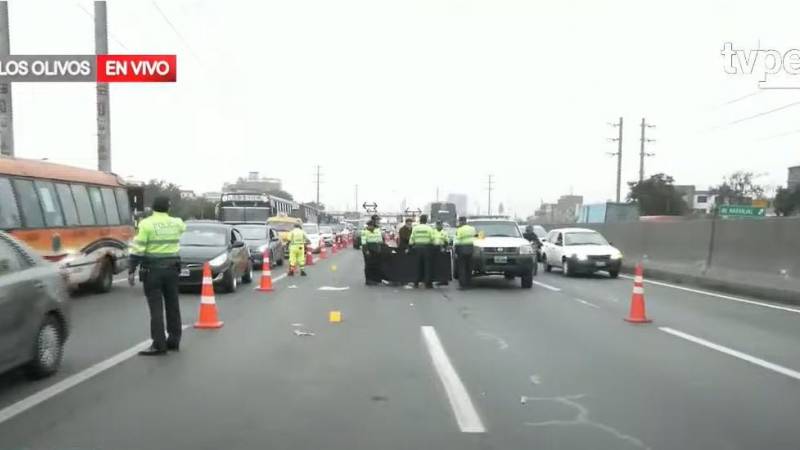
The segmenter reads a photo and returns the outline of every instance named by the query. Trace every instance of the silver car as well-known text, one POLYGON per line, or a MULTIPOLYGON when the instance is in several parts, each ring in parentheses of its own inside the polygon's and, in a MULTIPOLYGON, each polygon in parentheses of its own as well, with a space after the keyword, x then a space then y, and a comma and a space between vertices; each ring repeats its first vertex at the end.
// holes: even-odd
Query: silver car
POLYGON ((24 244, 7 234, 0 232, 0 373, 23 365, 29 375, 36 378, 50 375, 57 371, 61 363, 64 345, 69 333, 67 295, 66 283, 55 264, 45 261, 24 244))

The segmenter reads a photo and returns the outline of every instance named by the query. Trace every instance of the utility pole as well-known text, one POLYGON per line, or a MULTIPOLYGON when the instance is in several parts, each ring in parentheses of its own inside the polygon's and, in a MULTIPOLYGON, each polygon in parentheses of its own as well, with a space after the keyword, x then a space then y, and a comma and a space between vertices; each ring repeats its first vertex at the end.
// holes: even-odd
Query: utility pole
POLYGON ((320 203, 320 180, 321 174, 320 170, 321 168, 318 164, 316 167, 315 179, 316 189, 316 204, 319 209, 320 203))
POLYGON ((623 127, 623 119, 624 118, 620 117, 618 123, 611 123, 608 125, 618 128, 618 138, 609 138, 610 141, 616 141, 618 144, 618 151, 615 153, 610 153, 608 154, 617 157, 617 167, 616 190, 616 201, 618 204, 621 200, 621 180, 622 158, 623 127))
POLYGON ((437 203, 439 200, 439 188, 437 185, 436 190, 436 195, 435 197, 437 203))
MULTIPOLYGON (((0 155, 7 156, 14 156, 13 118, 11 83, 0 83, 0 155)), ((8 9, 8 2, 3 0, 0 4, 0 55, 6 56, 10 54, 10 47, 8 9)))
POLYGON ((488 177, 488 204, 487 215, 491 216, 492 212, 492 208, 491 197, 493 185, 492 179, 493 175, 489 174, 488 177))
MULTIPOLYGON (((111 172, 110 115, 109 88, 108 83, 97 83, 96 87, 97 113, 97 136, 98 170, 105 172, 111 172)), ((95 36, 95 55, 108 54, 107 22, 106 1, 94 1, 95 36)))
POLYGON ((355 196, 354 211, 358 212, 358 184, 356 184, 355 187, 355 196))
POLYGON ((645 142, 654 142, 654 139, 647 139, 645 136, 645 128, 655 128, 655 125, 647 124, 645 118, 642 118, 641 123, 640 153, 639 183, 643 182, 644 178, 644 161, 645 157, 654 156, 654 153, 645 153, 645 142))

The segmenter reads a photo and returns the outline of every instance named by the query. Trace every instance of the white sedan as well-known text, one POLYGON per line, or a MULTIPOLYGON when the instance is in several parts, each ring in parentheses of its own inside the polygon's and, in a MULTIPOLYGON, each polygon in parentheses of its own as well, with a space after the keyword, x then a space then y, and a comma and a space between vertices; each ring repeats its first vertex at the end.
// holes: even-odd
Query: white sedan
POLYGON ((553 266, 561 267, 564 276, 570 276, 580 273, 593 273, 599 271, 607 271, 612 278, 616 278, 619 274, 622 262, 622 253, 608 242, 601 234, 594 230, 581 228, 564 228, 551 230, 542 246, 542 261, 546 271, 550 272, 553 266))

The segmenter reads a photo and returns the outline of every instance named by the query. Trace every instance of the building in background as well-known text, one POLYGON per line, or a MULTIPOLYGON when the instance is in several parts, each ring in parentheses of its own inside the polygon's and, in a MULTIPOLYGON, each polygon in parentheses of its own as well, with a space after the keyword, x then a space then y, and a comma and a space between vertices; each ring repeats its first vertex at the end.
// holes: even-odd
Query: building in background
POLYGON ((539 209, 534 212, 534 222, 542 224, 564 224, 575 223, 578 218, 580 208, 583 203, 583 197, 578 195, 562 195, 556 203, 542 203, 539 209))
POLYGON ((700 191, 695 191, 690 205, 687 201, 691 211, 698 213, 709 214, 712 212, 716 202, 716 196, 708 190, 702 190, 700 191))
POLYGON ((577 223, 614 223, 638 221, 639 217, 639 213, 638 206, 634 203, 623 203, 607 202, 598 204, 580 205, 577 223))
POLYGON ((282 190, 282 183, 280 179, 276 178, 271 178, 261 177, 259 172, 255 171, 253 172, 249 172, 247 177, 243 178, 238 178, 236 182, 232 183, 225 183, 223 186, 223 192, 247 191, 250 192, 273 192, 282 190))
POLYGON ((466 215, 468 211, 467 212, 468 199, 467 195, 458 193, 450 193, 447 197, 446 201, 456 204, 456 210, 458 215, 466 215))
POLYGON ((222 193, 220 192, 206 192, 202 194, 201 193, 201 197, 211 202, 216 203, 220 201, 221 199, 222 193))
POLYGON ((789 167, 788 170, 787 189, 791 190, 795 189, 798 186, 800 186, 800 165, 797 166, 789 167))
POLYGON ((197 197, 194 191, 192 190, 187 190, 183 189, 181 190, 180 191, 180 195, 181 199, 194 199, 197 197))

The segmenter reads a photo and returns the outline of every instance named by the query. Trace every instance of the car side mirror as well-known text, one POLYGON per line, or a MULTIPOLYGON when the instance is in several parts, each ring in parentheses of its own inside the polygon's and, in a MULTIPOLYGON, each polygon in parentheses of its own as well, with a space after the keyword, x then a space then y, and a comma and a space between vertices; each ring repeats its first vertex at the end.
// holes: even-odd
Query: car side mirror
POLYGON ((236 241, 232 243, 232 248, 243 248, 245 245, 246 244, 242 241, 236 241))

